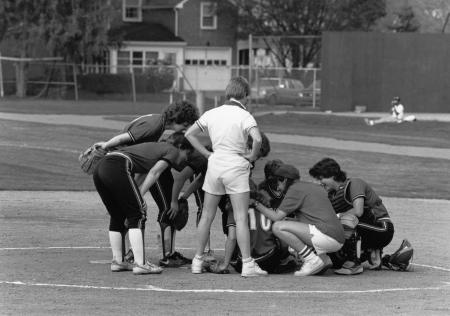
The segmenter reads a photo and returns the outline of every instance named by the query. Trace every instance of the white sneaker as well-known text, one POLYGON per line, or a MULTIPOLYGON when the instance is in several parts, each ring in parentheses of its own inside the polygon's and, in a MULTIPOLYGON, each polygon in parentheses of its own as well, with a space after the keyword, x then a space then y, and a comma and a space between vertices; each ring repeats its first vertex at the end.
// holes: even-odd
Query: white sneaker
POLYGON ((319 256, 315 256, 312 258, 304 261, 304 263, 300 269, 294 273, 294 276, 304 276, 313 275, 318 273, 324 268, 325 264, 319 256))
POLYGON ((194 274, 199 274, 203 273, 203 266, 204 260, 202 259, 198 259, 195 255, 194 258, 192 260, 191 268, 191 272, 194 274))
POLYGON ((133 268, 133 274, 137 275, 150 274, 158 274, 162 273, 163 269, 163 268, 154 264, 149 261, 148 261, 143 265, 135 264, 135 266, 133 268))
POLYGON ((253 260, 252 261, 244 263, 243 263, 241 275, 243 277, 249 277, 264 276, 268 275, 268 272, 264 270, 261 269, 257 263, 253 260))

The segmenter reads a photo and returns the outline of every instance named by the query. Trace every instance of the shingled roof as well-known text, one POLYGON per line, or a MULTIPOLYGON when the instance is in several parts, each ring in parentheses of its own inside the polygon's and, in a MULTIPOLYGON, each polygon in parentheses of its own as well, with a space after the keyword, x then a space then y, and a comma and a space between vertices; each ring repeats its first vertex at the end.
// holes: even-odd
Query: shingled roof
POLYGON ((154 23, 143 22, 141 23, 125 23, 111 30, 109 34, 111 40, 133 41, 152 42, 185 42, 182 38, 174 35, 169 29, 162 25, 154 23))

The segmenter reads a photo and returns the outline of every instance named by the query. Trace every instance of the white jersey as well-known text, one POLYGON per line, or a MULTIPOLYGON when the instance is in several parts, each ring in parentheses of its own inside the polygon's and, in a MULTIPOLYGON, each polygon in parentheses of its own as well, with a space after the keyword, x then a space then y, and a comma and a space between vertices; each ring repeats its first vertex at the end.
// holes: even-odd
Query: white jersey
POLYGON ((398 120, 403 120, 404 114, 404 107, 403 105, 399 103, 399 104, 393 106, 392 109, 392 116, 396 118, 398 120))
POLYGON ((236 166, 236 159, 247 165, 248 161, 241 156, 246 153, 248 136, 251 128, 257 127, 257 124, 253 116, 238 102, 232 104, 233 100, 219 107, 210 110, 204 113, 196 122, 200 129, 208 132, 212 144, 213 154, 209 159, 219 160, 223 163, 230 162, 236 166))

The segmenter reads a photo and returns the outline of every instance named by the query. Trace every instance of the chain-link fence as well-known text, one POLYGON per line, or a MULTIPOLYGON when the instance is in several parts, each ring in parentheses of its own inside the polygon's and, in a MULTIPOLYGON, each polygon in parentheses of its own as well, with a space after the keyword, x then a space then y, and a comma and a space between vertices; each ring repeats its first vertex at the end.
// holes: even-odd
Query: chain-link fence
POLYGON ((69 64, 55 61, 28 61, 0 59, 0 87, 1 97, 15 96, 41 98, 77 100, 124 100, 138 102, 148 102, 171 103, 180 99, 189 100, 204 108, 219 106, 224 100, 225 88, 230 78, 239 75, 249 79, 251 86, 251 100, 254 105, 278 106, 282 105, 319 107, 321 86, 320 69, 310 68, 291 69, 270 67, 226 66, 215 65, 209 66, 180 66, 159 64, 136 67, 132 65, 122 66, 69 64))

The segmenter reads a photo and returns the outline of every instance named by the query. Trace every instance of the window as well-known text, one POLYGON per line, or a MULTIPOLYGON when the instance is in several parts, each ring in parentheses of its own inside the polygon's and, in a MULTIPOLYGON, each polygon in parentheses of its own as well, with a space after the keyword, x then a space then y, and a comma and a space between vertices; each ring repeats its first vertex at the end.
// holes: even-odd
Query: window
POLYGON ((142 20, 142 0, 123 0, 123 5, 122 9, 123 13, 123 21, 128 22, 141 22, 142 20))
POLYGON ((145 52, 145 61, 146 65, 156 65, 158 60, 158 56, 159 56, 158 52, 154 52, 148 51, 149 52, 145 52))
POLYGON ((201 29, 217 29, 217 23, 216 6, 214 3, 208 2, 202 2, 201 5, 201 29))

